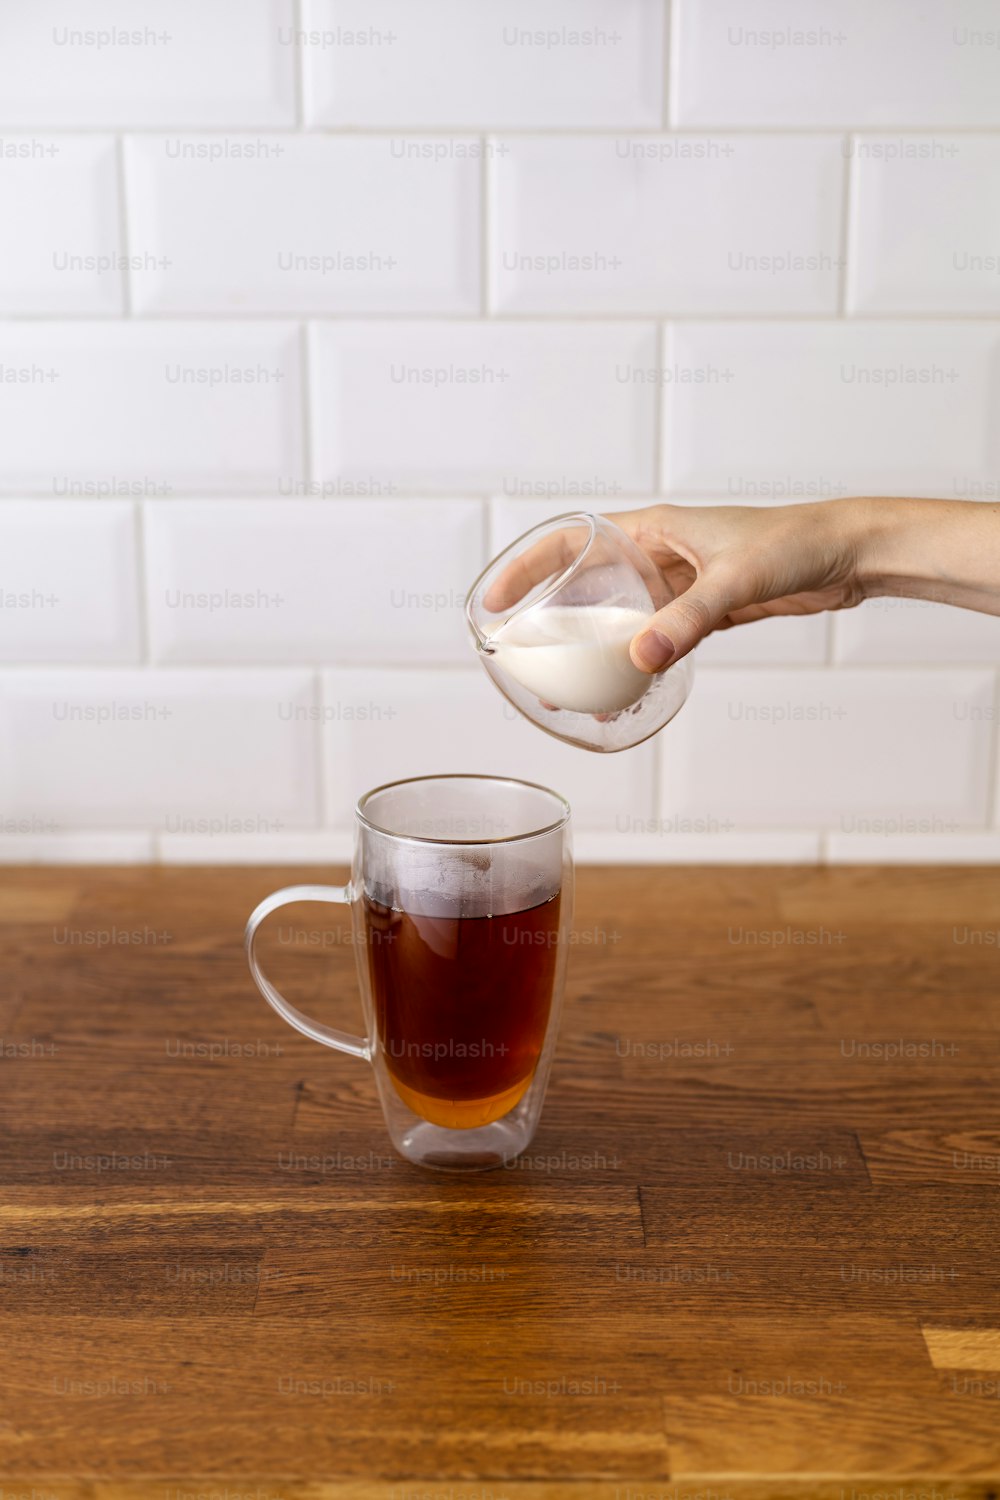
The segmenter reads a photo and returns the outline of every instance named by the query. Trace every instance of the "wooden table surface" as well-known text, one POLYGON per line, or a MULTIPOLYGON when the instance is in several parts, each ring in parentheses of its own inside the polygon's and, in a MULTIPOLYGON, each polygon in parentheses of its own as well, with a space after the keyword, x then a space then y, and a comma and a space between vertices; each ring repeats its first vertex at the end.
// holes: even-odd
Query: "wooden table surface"
MULTIPOLYGON (((0 1500, 140 1496, 169 1500, 286 1500, 344 1495, 403 1500, 527 1500, 592 1493, 613 1500, 802 1496, 912 1500, 991 1495, 1000 1477, 1000 871, 964 869, 583 869, 565 1015, 542 1126, 526 1158, 512 1168, 462 1179, 419 1171, 391 1154, 367 1064, 309 1043, 274 1017, 251 985, 241 950, 242 923, 259 897, 316 870, 151 869, 9 869, 0 876, 2 1131, 0 1219, 0 1500)), ((351 947, 329 906, 273 916, 261 947, 274 979, 330 1023, 361 1030, 351 947)))

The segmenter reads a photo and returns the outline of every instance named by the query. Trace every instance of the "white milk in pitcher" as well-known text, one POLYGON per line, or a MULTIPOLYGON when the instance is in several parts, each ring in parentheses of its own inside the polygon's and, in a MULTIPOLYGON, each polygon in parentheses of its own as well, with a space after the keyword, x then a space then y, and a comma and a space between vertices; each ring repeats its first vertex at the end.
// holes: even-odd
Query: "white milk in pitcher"
POLYGON ((636 703, 655 680, 634 666, 629 655, 629 642, 651 615, 640 610, 612 605, 580 607, 554 605, 506 622, 490 640, 490 649, 497 666, 544 702, 561 709, 591 714, 614 713, 636 703))

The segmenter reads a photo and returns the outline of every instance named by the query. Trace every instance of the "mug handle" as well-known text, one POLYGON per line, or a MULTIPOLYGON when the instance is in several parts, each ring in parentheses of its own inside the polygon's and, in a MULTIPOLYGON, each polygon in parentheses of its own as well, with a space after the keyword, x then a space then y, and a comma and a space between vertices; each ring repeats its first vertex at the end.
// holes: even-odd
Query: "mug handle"
POLYGON ((351 899, 350 886, 299 885, 281 889, 264 899, 251 914, 245 932, 245 948, 251 973, 261 993, 271 1006, 288 1024, 313 1040, 351 1055, 371 1060, 371 1049, 368 1040, 339 1031, 311 1019, 291 1005, 264 974, 255 954, 256 935, 261 922, 275 910, 285 905, 303 901, 349 904, 351 899))

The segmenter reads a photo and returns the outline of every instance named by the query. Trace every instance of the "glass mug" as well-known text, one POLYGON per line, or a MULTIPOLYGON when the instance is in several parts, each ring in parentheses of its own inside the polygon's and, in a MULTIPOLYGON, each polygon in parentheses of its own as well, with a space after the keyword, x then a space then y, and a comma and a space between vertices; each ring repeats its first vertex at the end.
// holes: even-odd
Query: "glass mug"
POLYGON ((301 885, 278 890, 259 904, 247 923, 245 943, 251 973, 265 999, 291 1026, 320 1043, 371 1062, 386 1123, 395 1149, 416 1165, 444 1170, 487 1169, 505 1164, 528 1146, 538 1125, 555 1043, 572 913, 573 885, 569 804, 543 786, 507 778, 469 775, 441 775, 393 782, 366 793, 357 803, 355 850, 350 881, 345 887, 301 885), (272 911, 298 900, 350 905, 367 1037, 348 1035, 307 1017, 290 1004, 263 973, 254 950, 259 925, 272 911))
POLYGON ((651 677, 632 665, 628 644, 646 620, 676 596, 655 565, 624 530, 606 517, 579 512, 558 516, 527 531, 494 559, 471 587, 466 602, 466 619, 481 663, 498 689, 521 713, 552 736, 594 752, 614 752, 634 747, 662 729, 684 705, 692 686, 693 667, 689 656, 651 677))

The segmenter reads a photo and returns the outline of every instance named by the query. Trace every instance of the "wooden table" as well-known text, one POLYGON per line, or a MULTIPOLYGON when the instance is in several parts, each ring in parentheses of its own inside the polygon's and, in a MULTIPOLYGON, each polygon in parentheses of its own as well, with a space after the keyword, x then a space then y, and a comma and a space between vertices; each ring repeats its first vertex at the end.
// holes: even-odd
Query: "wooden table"
MULTIPOLYGON (((548 1500, 581 1492, 620 1500, 743 1497, 989 1496, 1000 1478, 1000 1025, 1000 870, 594 869, 581 871, 567 1007, 543 1125, 524 1163, 468 1179, 420 1172, 391 1155, 367 1065, 311 1044, 281 1024, 252 989, 240 946, 243 921, 260 896, 315 870, 9 869, 0 877, 3 1172, 0 1220, 0 1498, 157 1496, 159 1500, 368 1496, 396 1500, 548 1500)), ((273 917, 262 949, 275 979, 330 1023, 361 1029, 351 950, 328 906, 273 917)))

